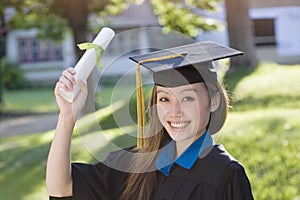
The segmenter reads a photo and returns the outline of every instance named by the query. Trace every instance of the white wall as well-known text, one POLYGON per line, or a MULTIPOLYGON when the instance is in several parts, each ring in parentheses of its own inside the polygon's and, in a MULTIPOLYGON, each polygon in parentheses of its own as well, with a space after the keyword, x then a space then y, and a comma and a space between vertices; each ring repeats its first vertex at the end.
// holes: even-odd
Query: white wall
POLYGON ((251 9, 249 14, 252 19, 274 19, 275 23, 275 36, 277 52, 280 56, 300 56, 300 6, 292 6, 288 7, 279 7, 259 8, 255 8, 251 9))
POLYGON ((62 70, 66 68, 74 65, 75 59, 73 46, 74 46, 72 37, 70 35, 66 35, 66 39, 62 42, 62 49, 63 61, 47 61, 43 62, 25 63, 20 63, 18 56, 18 38, 23 37, 37 37, 37 30, 31 30, 20 30, 10 31, 7 37, 6 45, 7 53, 7 57, 9 61, 18 65, 22 69, 24 70, 25 76, 29 81, 39 81, 43 82, 44 81, 49 82, 57 80, 60 75, 62 70))

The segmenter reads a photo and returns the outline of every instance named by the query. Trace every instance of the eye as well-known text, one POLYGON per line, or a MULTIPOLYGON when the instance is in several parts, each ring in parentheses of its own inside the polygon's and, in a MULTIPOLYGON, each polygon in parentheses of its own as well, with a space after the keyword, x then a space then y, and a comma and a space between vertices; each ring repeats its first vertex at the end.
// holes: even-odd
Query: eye
POLYGON ((189 102, 194 101, 194 98, 192 97, 186 96, 188 97, 184 97, 182 100, 182 102, 189 102))
POLYGON ((170 100, 168 99, 169 98, 163 97, 159 99, 159 102, 168 102, 170 100))

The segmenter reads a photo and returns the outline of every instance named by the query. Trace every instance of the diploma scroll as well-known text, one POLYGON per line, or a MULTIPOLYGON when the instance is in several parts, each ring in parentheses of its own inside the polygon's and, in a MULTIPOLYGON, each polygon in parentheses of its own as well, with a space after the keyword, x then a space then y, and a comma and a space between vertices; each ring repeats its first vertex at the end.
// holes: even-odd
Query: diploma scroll
MULTIPOLYGON (((97 62, 97 53, 95 48, 91 48, 86 50, 86 51, 75 66, 74 68, 76 72, 75 79, 87 80, 87 79, 95 66, 97 62)), ((92 43, 93 44, 98 45, 99 49, 100 47, 102 53, 106 48, 114 36, 115 34, 113 30, 109 28, 105 27, 98 33, 98 34, 92 43)), ((67 91, 63 88, 59 89, 59 92, 62 97, 69 102, 72 103, 73 101, 76 97, 80 89, 78 84, 76 84, 73 91, 67 91)))

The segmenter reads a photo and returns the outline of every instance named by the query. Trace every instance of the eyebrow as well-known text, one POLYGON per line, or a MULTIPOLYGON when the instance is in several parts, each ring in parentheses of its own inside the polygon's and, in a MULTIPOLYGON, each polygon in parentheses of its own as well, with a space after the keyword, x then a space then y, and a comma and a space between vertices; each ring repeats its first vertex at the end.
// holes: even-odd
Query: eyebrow
POLYGON ((170 93, 165 91, 159 90, 158 89, 157 94, 162 93, 168 94, 170 93))
MULTIPOLYGON (((191 88, 187 89, 184 89, 179 92, 180 93, 192 91, 193 92, 197 93, 199 92, 195 89, 191 88)), ((157 94, 162 93, 169 94, 169 92, 160 90, 159 91, 158 89, 157 94)))
POLYGON ((185 89, 181 91, 180 92, 180 93, 192 91, 193 92, 197 93, 199 92, 195 89, 191 88, 187 89, 185 89))

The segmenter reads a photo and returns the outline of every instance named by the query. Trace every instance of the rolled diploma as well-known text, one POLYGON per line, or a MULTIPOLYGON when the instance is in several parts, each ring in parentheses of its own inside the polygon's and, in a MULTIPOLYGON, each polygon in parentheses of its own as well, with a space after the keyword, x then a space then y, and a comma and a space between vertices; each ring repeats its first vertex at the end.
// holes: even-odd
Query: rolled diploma
MULTIPOLYGON (((97 61, 96 60, 96 53, 95 49, 88 49, 83 55, 75 66, 74 68, 76 72, 75 76, 74 77, 77 82, 78 78, 82 80, 87 80, 87 79, 95 66, 97 61)), ((109 28, 105 27, 98 33, 98 34, 92 43, 101 46, 101 47, 104 51, 114 36, 115 34, 113 30, 109 28)), ((76 83, 75 87, 74 85, 73 91, 67 91, 63 88, 60 88, 59 91, 60 95, 66 100, 71 103, 73 102, 73 101, 76 97, 77 96, 80 89, 78 84, 76 83)))

